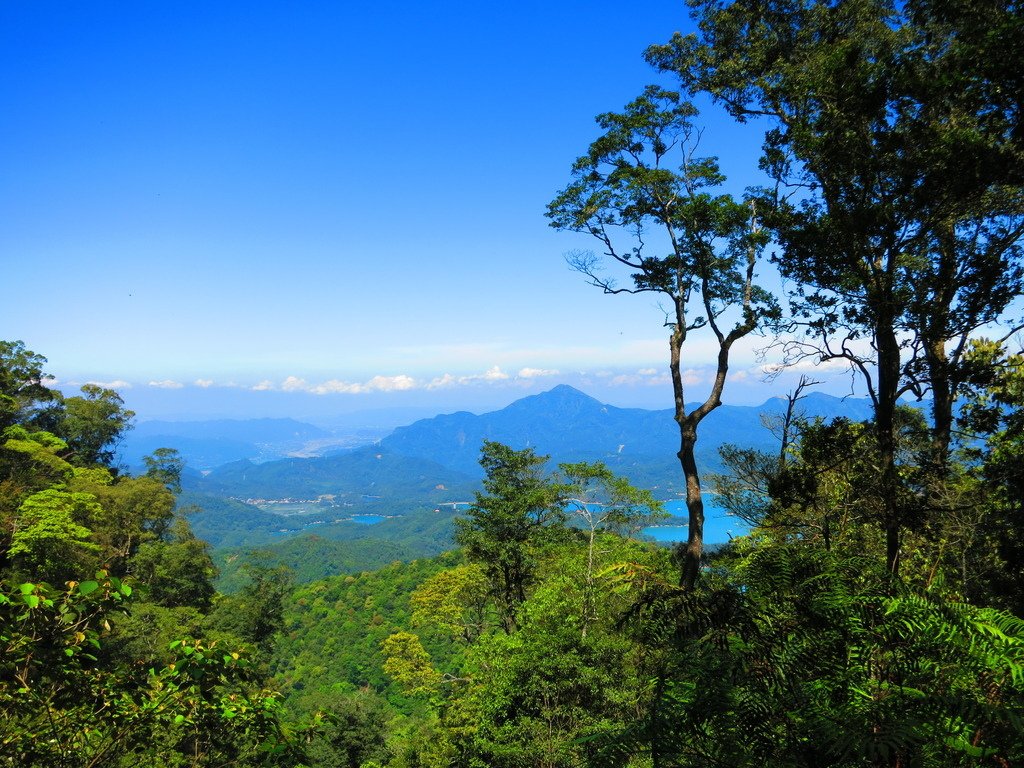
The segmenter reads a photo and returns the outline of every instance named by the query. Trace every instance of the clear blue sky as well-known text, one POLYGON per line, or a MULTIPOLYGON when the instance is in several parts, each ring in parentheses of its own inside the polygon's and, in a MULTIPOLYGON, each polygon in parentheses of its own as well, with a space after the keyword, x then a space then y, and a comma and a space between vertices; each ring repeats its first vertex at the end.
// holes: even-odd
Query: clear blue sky
MULTIPOLYGON (((570 164, 597 135, 593 115, 619 109, 649 82, 671 84, 643 63, 643 48, 689 26, 684 3, 678 1, 477 3, 60 2, 7 0, 0 5, 0 245, 5 287, 0 313, 0 338, 17 339, 50 359, 49 369, 63 386, 90 380, 114 384, 143 412, 164 395, 182 403, 214 392, 275 411, 319 397, 320 409, 347 411, 390 404, 487 407, 566 381, 615 404, 669 406, 665 336, 654 298, 603 297, 564 265, 563 253, 593 243, 548 228, 544 206, 569 179, 570 164)), ((760 136, 708 110, 703 149, 719 156, 735 191, 754 181, 760 136)), ((753 353, 742 353, 728 401, 759 402, 784 387, 759 383, 753 353)), ((688 362, 696 389, 710 357, 699 344, 688 362)))

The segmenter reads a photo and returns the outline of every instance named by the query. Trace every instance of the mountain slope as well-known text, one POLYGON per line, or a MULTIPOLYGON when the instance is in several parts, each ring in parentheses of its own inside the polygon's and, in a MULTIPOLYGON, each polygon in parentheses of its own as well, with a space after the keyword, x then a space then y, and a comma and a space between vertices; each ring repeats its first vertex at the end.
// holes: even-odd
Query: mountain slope
MULTIPOLYGON (((541 394, 519 400, 501 410, 479 416, 463 412, 426 419, 396 430, 380 442, 383 448, 408 456, 424 457, 479 478, 479 452, 483 440, 497 440, 515 448, 534 447, 541 454, 551 455, 553 461, 602 460, 641 484, 663 486, 678 476, 678 430, 671 410, 624 409, 604 404, 571 387, 563 385, 541 394)), ((786 400, 774 397, 757 407, 723 405, 711 413, 701 424, 697 458, 705 471, 719 470, 718 448, 727 442, 775 451, 778 440, 762 422, 762 415, 778 415, 785 411, 786 400)), ((865 400, 843 399, 815 393, 800 402, 799 411, 808 416, 870 418, 870 406, 865 400)))
POLYGON ((399 428, 381 442, 382 447, 407 456, 428 457, 448 467, 479 477, 480 448, 484 440, 500 441, 516 448, 533 447, 541 454, 549 454, 563 461, 587 458, 609 458, 628 450, 628 456, 656 454, 657 449, 648 450, 645 444, 651 440, 660 445, 670 438, 673 425, 669 412, 617 408, 605 405, 571 387, 562 385, 547 392, 517 400, 504 409, 479 416, 465 412, 439 416, 399 428))
MULTIPOLYGON (((468 500, 482 475, 478 462, 483 440, 499 441, 516 448, 533 447, 539 454, 551 456, 552 464, 569 461, 603 461, 635 483, 670 498, 682 490, 682 479, 677 460, 678 430, 670 410, 624 409, 605 404, 564 384, 544 393, 520 399, 500 410, 480 415, 460 412, 424 419, 397 429, 377 446, 361 448, 344 454, 302 459, 286 459, 257 464, 245 460, 220 467, 202 479, 189 481, 189 486, 203 492, 235 497, 275 499, 290 498, 309 499, 332 494, 337 502, 361 501, 365 495, 393 501, 417 501, 428 504, 468 500)), ((756 407, 724 405, 712 412, 701 425, 696 459, 704 472, 720 471, 718 448, 728 442, 775 452, 779 440, 762 422, 784 412, 787 401, 775 397, 756 407)), ((812 394, 800 402, 799 411, 807 416, 869 418, 871 409, 867 401, 812 394)))
POLYGON ((378 447, 367 447, 341 455, 303 459, 286 459, 258 464, 247 461, 235 462, 221 467, 190 485, 201 492, 238 497, 272 499, 311 499, 325 495, 333 496, 336 502, 356 501, 365 496, 381 497, 391 500, 421 500, 425 503, 434 503, 465 500, 474 484, 472 478, 425 458, 405 456, 378 447))
POLYGON ((191 468, 208 469, 242 459, 258 459, 279 458, 314 441, 329 439, 330 433, 318 427, 291 419, 278 418, 265 419, 193 421, 180 422, 162 421, 141 422, 126 434, 118 450, 120 460, 130 466, 141 466, 143 457, 162 447, 174 448, 180 452, 191 468))

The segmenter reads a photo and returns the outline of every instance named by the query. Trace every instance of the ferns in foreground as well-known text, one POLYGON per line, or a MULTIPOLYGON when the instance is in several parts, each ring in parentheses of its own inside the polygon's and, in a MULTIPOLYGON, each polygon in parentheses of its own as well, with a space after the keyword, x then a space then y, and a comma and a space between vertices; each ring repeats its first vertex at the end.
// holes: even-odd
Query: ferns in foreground
POLYGON ((950 600, 938 586, 919 590, 893 579, 873 558, 843 555, 794 544, 750 548, 739 555, 734 569, 710 574, 697 594, 651 578, 644 579, 627 623, 638 641, 649 646, 651 697, 644 717, 601 746, 604 765, 620 765, 644 754, 656 766, 920 766, 1013 765, 1024 759, 1024 730, 1019 713, 1024 705, 1024 622, 1009 613, 950 600))

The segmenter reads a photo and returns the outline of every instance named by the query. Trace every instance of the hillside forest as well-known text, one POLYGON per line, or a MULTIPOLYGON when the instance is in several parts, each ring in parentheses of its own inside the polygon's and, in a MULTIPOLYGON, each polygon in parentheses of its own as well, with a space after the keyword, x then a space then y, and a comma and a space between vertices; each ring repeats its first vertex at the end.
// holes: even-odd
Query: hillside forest
MULTIPOLYGON (((617 294, 654 293, 665 310, 666 358, 674 398, 672 447, 655 470, 632 471, 598 455, 550 461, 542 436, 528 448, 482 439, 474 472, 449 470, 446 482, 474 499, 449 525, 396 513, 390 541, 325 527, 322 537, 260 534, 276 555, 251 551, 247 530, 267 526, 268 512, 189 490, 190 470, 176 449, 158 446, 132 471, 118 463, 117 446, 135 418, 116 391, 90 383, 73 396, 48 385, 47 359, 20 341, 0 341, 0 766, 19 768, 278 766, 341 768, 817 768, 1012 766, 1024 764, 1024 324, 1024 125, 1021 121, 1023 16, 1016 2, 964 0, 689 0, 697 32, 648 48, 646 59, 679 89, 649 86, 620 111, 597 116, 598 132, 546 209, 552 227, 593 238, 597 252, 573 252, 566 261, 614 307, 617 294), (697 449, 728 393, 730 354, 752 334, 765 339, 767 369, 809 372, 768 421, 770 444, 717 435, 714 462, 697 449), (762 139, 764 186, 731 196, 715 158, 699 156, 700 118, 691 98, 724 110, 762 139), (808 416, 802 409, 820 365, 843 366, 869 401, 866 418, 808 416), (687 541, 659 547, 640 532, 664 514, 658 495, 642 482, 671 466, 687 509, 687 541), (714 350, 715 377, 704 401, 687 402, 685 373, 695 341, 714 350), (704 536, 708 492, 750 532, 709 547, 704 536), (760 280, 770 269, 782 277, 781 289, 760 280), (217 549, 196 533, 215 530, 217 549)), ((399 474, 409 465, 384 452, 341 460, 399 474)), ((438 503, 440 490, 413 474, 392 481, 438 503)), ((293 482, 305 459, 274 465, 275 482, 293 482)), ((209 475, 227 487, 251 464, 209 475)), ((560 422, 551 420, 550 445, 560 445, 560 422)))

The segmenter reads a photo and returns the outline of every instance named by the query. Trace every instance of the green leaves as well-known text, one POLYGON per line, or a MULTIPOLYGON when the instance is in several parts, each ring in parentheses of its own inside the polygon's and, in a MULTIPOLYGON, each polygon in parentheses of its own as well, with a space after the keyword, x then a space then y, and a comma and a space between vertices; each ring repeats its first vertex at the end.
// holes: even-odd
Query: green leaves
POLYGON ((53 377, 42 371, 47 359, 27 349, 22 341, 0 341, 0 431, 14 424, 29 422, 42 413, 49 404, 59 400, 59 392, 49 388, 46 384, 53 377))
MULTIPOLYGON (((713 195, 709 190, 725 182, 715 159, 694 157, 693 150, 699 133, 691 122, 697 110, 677 93, 649 85, 640 97, 626 105, 625 112, 601 114, 596 120, 605 133, 591 144, 588 154, 578 159, 573 167, 574 181, 549 204, 547 215, 553 227, 591 234, 601 242, 607 255, 632 270, 633 290, 616 288, 611 279, 599 276, 594 263, 585 268, 580 260, 569 262, 607 292, 657 291, 685 305, 692 299, 703 311, 706 298, 714 318, 730 304, 743 302, 744 266, 751 241, 748 236, 749 209, 725 194, 713 195)), ((686 327, 685 309, 676 320, 686 327)))
POLYGON ((270 751, 283 757, 294 747, 279 727, 275 693, 254 688, 247 680, 249 662, 244 652, 189 638, 173 642, 174 661, 143 674, 139 668, 114 666, 94 652, 110 630, 110 619, 122 609, 132 590, 122 581, 100 570, 92 580, 69 581, 63 591, 42 583, 24 583, 0 592, 0 711, 0 764, 70 768, 88 764, 105 764, 129 754, 142 765, 173 765, 178 751, 187 751, 192 764, 261 764, 262 755, 270 751))
POLYGON ((42 600, 41 596, 37 592, 38 589, 36 585, 28 583, 24 583, 19 586, 20 597, 22 601, 31 609, 37 608, 40 604, 42 600))
POLYGON ((383 667, 385 673, 413 695, 430 695, 441 682, 443 676, 434 669, 429 656, 417 635, 407 632, 398 632, 385 639, 382 648, 385 660, 383 667))
POLYGON ((946 765, 952 749, 964 755, 1015 755, 1024 745, 1012 725, 1012 713, 1024 700, 1018 673, 1024 624, 1016 617, 956 601, 941 591, 919 591, 895 581, 871 558, 842 555, 797 542, 784 544, 763 541, 743 554, 730 574, 732 598, 709 590, 674 597, 662 588, 662 596, 647 603, 655 612, 648 621, 679 622, 672 637, 672 666, 653 716, 655 748, 734 765, 857 765, 877 760, 925 765, 946 765), (667 691, 678 682, 691 681, 697 693, 693 698, 672 697, 667 691), (674 742, 680 732, 662 722, 688 723, 685 743, 674 742), (714 607, 733 600, 733 612, 715 612, 714 607), (724 631, 726 642, 711 642, 724 631), (740 742, 727 738, 743 732, 740 742))
POLYGON ((28 570, 44 579, 59 581, 69 578, 75 570, 86 565, 86 553, 99 549, 91 540, 92 530, 83 523, 91 523, 101 517, 103 512, 95 497, 87 493, 63 491, 56 488, 49 488, 31 495, 23 501, 18 511, 18 526, 11 537, 11 543, 7 554, 28 570))
POLYGON ((485 494, 477 494, 476 501, 465 517, 456 521, 456 541, 466 549, 468 557, 482 566, 490 584, 491 595, 497 599, 503 624, 509 631, 517 625, 516 613, 535 577, 536 547, 565 521, 563 506, 565 489, 547 478, 542 469, 548 457, 537 456, 531 448, 518 451, 497 442, 485 441, 481 454, 481 463, 487 475, 484 481, 485 494))

